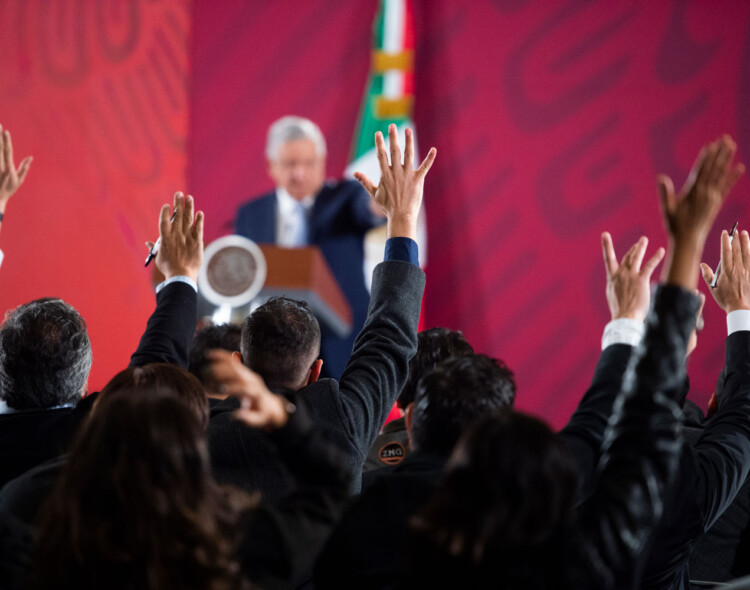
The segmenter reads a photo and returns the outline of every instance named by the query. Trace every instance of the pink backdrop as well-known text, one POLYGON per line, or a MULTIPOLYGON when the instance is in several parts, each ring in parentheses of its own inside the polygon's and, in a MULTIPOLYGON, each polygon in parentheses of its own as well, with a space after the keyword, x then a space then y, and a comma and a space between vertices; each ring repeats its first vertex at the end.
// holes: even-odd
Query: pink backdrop
MULTIPOLYGON (((738 139, 742 157, 750 144, 750 6, 742 0, 631 2, 488 0, 415 0, 416 50, 416 123, 421 147, 437 146, 440 154, 426 186, 430 255, 425 323, 462 329, 478 350, 504 358, 517 373, 520 405, 561 425, 585 389, 598 354, 601 330, 607 319, 599 232, 611 230, 619 255, 642 233, 653 239, 650 251, 664 242, 655 187, 656 172, 667 172, 680 185, 701 143, 727 131, 738 139)), ((10 205, 0 244, 8 256, 0 272, 0 305, 8 307, 38 296, 60 294, 82 310, 94 337, 95 369, 92 385, 98 387, 127 361, 152 306, 148 273, 142 269, 143 241, 153 237, 157 206, 185 184, 206 212, 208 239, 229 232, 237 205, 270 187, 263 158, 264 135, 270 121, 288 112, 311 117, 321 125, 329 142, 328 175, 337 177, 345 167, 369 64, 370 29, 376 1, 320 0, 307 2, 183 1, 9 0, 0 4, 0 122, 13 130, 17 154, 36 156, 27 184, 10 205)), ((706 327, 690 367, 694 398, 703 404, 723 360, 723 315, 709 301, 706 327)), ((750 226, 746 213, 747 180, 742 180, 719 220, 719 227, 750 226)), ((706 258, 713 265, 718 258, 716 231, 706 258)))
POLYGON ((114 373, 127 365, 155 302, 149 272, 144 268, 145 242, 158 236, 158 207, 185 184, 185 148, 188 108, 190 4, 182 0, 156 2, 79 0, 4 0, 0 4, 0 122, 12 132, 17 160, 30 153, 35 158, 25 184, 10 202, 0 237, 0 246, 6 254, 0 273, 0 308, 5 309, 42 296, 60 296, 74 305, 87 320, 95 358, 89 387, 100 389, 114 373))

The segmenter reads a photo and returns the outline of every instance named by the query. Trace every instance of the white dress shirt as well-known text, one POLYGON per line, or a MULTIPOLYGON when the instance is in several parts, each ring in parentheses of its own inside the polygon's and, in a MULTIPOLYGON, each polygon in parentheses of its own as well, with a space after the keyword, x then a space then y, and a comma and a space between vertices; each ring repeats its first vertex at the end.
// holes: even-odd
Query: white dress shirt
MULTIPOLYGON (((624 344, 635 346, 639 344, 645 330, 645 326, 642 322, 632 319, 623 318, 610 321, 605 327, 602 339, 602 350, 613 344, 624 344)), ((730 335, 738 331, 750 331, 750 310, 736 310, 727 314, 727 333, 730 335)))
POLYGON ((276 191, 277 201, 276 233, 277 239, 277 245, 284 247, 298 247, 307 245, 308 241, 300 237, 307 234, 308 214, 315 200, 314 196, 308 196, 299 201, 293 197, 283 187, 278 187, 276 191))

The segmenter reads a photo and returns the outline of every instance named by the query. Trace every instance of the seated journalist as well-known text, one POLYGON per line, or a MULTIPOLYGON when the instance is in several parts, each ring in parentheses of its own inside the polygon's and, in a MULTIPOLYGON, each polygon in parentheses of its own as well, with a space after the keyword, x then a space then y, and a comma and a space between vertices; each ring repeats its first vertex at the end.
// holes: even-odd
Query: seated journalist
POLYGON ((603 440, 597 477, 587 498, 576 507, 578 468, 564 439, 535 418, 511 412, 484 418, 460 441, 449 462, 441 489, 411 521, 410 572, 404 586, 477 587, 491 579, 495 588, 548 588, 603 589, 636 587, 649 551, 660 550, 653 534, 671 499, 682 456, 681 414, 675 395, 685 381, 685 357, 701 301, 695 294, 699 264, 707 236, 728 191, 723 191, 732 160, 726 152, 729 142, 721 141, 704 148, 694 169, 694 179, 678 197, 668 190, 662 192, 662 204, 671 250, 665 270, 665 283, 656 292, 642 341, 633 352, 603 440))
MULTIPOLYGON (((366 456, 407 378, 409 361, 416 351, 417 329, 425 277, 417 264, 416 225, 422 198, 424 179, 437 154, 433 147, 418 169, 414 169, 414 144, 411 130, 407 130, 403 165, 395 125, 389 128, 391 160, 390 165, 382 133, 375 134, 382 176, 377 187, 361 173, 356 176, 387 216, 386 260, 375 268, 368 316, 340 380, 321 378, 320 331, 317 321, 304 303, 285 298, 277 298, 258 308, 246 319, 242 329, 241 359, 246 366, 260 374, 271 390, 277 392, 298 392, 306 401, 314 422, 328 431, 332 441, 343 451, 354 478, 351 491, 359 491, 362 466, 366 456)), ((268 497, 280 497, 289 490, 290 479, 270 447, 252 431, 239 431, 231 417, 238 403, 230 398, 214 408, 209 430, 209 441, 214 473, 218 481, 233 484, 248 490, 258 490, 268 497)))
MULTIPOLYGON (((30 469, 63 453, 76 430, 89 411, 96 395, 88 395, 87 381, 92 361, 92 351, 84 320, 74 308, 60 299, 47 298, 32 301, 8 313, 0 329, 0 475, 0 486, 30 469)), ((130 366, 140 366, 153 362, 165 362, 187 367, 190 341, 195 328, 197 311, 196 278, 202 259, 203 213, 194 214, 193 199, 176 192, 174 203, 176 218, 170 224, 170 207, 166 205, 161 209, 159 230, 163 242, 155 261, 166 280, 157 286, 157 304, 137 349, 131 358, 130 366)))

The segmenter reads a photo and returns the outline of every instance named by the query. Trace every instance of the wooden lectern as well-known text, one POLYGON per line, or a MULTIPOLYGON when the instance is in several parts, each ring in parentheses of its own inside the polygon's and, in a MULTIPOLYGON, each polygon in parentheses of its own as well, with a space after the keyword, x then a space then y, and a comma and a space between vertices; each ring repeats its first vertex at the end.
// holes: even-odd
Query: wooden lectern
POLYGON ((258 297, 262 300, 275 296, 287 296, 307 302, 314 314, 340 337, 347 337, 352 331, 352 315, 350 307, 319 248, 312 246, 297 248, 285 248, 264 244, 259 244, 268 265, 265 284, 258 297))

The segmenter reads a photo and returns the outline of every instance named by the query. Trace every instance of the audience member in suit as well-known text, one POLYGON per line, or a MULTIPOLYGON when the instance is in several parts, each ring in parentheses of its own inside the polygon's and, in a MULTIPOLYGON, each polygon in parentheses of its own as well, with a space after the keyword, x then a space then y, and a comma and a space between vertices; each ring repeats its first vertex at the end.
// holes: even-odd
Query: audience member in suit
MULTIPOLYGON (((733 501, 720 517, 696 542, 690 557, 689 566, 690 580, 724 582, 750 575, 750 480, 746 480, 733 501)), ((689 415, 685 410, 685 439, 688 444, 695 445, 703 434, 707 419, 703 415, 699 408, 693 407, 689 415)), ((693 404, 688 400, 686 406, 693 404)))
MULTIPOLYGON (((444 328, 437 327, 422 331, 418 335, 417 354, 413 357, 409 365, 409 377, 396 403, 403 413, 413 401, 418 380, 439 362, 448 358, 473 354, 473 349, 460 331, 454 331, 444 328)), ((410 448, 404 416, 387 423, 371 448, 363 468, 363 473, 371 473, 363 476, 363 487, 366 487, 368 478, 378 476, 378 469, 391 467, 400 463, 410 453, 410 448)))
POLYGON ((259 377, 229 358, 217 358, 215 371, 230 393, 242 398, 242 409, 234 413, 237 423, 265 430, 299 484, 294 493, 275 505, 260 504, 257 497, 217 485, 212 477, 205 437, 207 403, 194 378, 182 369, 163 364, 123 371, 106 385, 90 419, 84 423, 71 446, 70 457, 40 515, 32 587, 45 588, 250 588, 248 580, 262 588, 290 588, 309 568, 346 499, 350 476, 338 453, 311 422, 302 403, 295 405, 269 391, 259 377), (184 399, 185 387, 198 390, 204 402, 191 408, 184 399))
MULTIPOLYGON (((726 356, 727 368, 732 363, 732 378, 723 389, 727 403, 721 413, 715 416, 702 435, 693 445, 685 445, 681 451, 677 482, 665 503, 664 515, 653 541, 654 548, 644 569, 641 584, 643 588, 687 588, 689 575, 688 560, 696 541, 730 504, 747 472, 750 426, 741 418, 750 412, 748 393, 750 375, 740 362, 746 345, 742 332, 731 330, 726 342, 726 356)), ((582 444, 577 448, 576 459, 598 455, 598 447, 604 440, 606 408, 611 407, 615 397, 614 385, 623 378, 626 354, 639 340, 643 330, 641 322, 634 316, 634 321, 613 321, 605 333, 604 341, 616 342, 609 358, 615 361, 601 369, 607 372, 606 385, 597 391, 597 405, 603 410, 595 415, 584 416, 576 428, 580 441, 589 440, 589 451, 585 452, 582 444)), ((730 165, 736 147, 729 138, 722 138, 710 150, 710 156, 701 156, 680 194, 684 195, 703 190, 699 184, 706 181, 705 166, 713 167, 714 188, 725 197, 744 168, 740 165, 730 165)), ((609 236, 605 235, 603 240, 608 279, 607 290, 624 288, 623 279, 638 269, 629 253, 618 268, 609 236)), ((686 378, 672 384, 668 392, 671 398, 681 406, 686 400, 686 378)), ((671 181, 662 176, 660 183, 663 202, 675 199, 671 181)), ((721 285, 711 291, 714 296, 727 288, 721 285)), ((688 347, 688 352, 696 345, 694 333, 688 347)), ((647 294, 646 283, 641 282, 641 292, 647 294)), ((595 479, 593 467, 589 467, 591 480, 595 479)), ((639 253, 634 258, 640 260, 644 254, 639 253)))
POLYGON ((408 519, 427 501, 436 489, 447 459, 460 436, 472 423, 491 412, 511 409, 516 390, 512 372, 502 362, 483 355, 471 354, 464 356, 446 359, 424 374, 418 383, 413 403, 407 407, 406 420, 413 451, 404 461, 392 469, 380 470, 380 474, 347 510, 337 526, 317 564, 314 579, 317 588, 389 588, 395 586, 406 569, 406 532, 408 519))
MULTIPOLYGON (((319 584, 342 587, 349 583, 366 584, 364 577, 372 579, 372 587, 395 580, 405 567, 405 533, 408 516, 425 501, 436 484, 447 456, 462 430, 452 437, 448 436, 444 452, 431 463, 423 459, 413 468, 411 457, 393 469, 368 472, 363 479, 363 494, 346 513, 322 557, 318 568, 319 584), (342 551, 346 557, 340 564, 335 561, 342 551)), ((647 241, 642 239, 624 256, 616 282, 608 283, 607 296, 613 319, 604 332, 603 351, 590 386, 573 416, 562 432, 563 439, 574 454, 581 477, 581 495, 590 492, 593 474, 600 453, 588 450, 594 440, 602 441, 595 434, 597 428, 604 429, 610 416, 613 401, 620 389, 623 375, 633 348, 616 340, 624 340, 630 321, 643 322, 648 311, 650 299, 649 279, 665 254, 662 248, 641 268, 647 241)), ((437 343, 447 336, 462 353, 463 348, 456 338, 457 333, 434 331, 435 340, 425 338, 424 354, 430 350, 429 342, 437 343)), ((463 424, 465 430, 474 419, 485 414, 485 408, 481 408, 463 424)), ((467 385, 468 390, 490 391, 489 386, 467 385)), ((436 439, 444 430, 439 421, 434 430, 436 439)), ((473 399, 457 396, 456 404, 473 399)), ((422 335, 432 331, 420 332, 420 348, 423 343, 422 335)), ((431 399, 430 390, 425 390, 426 400, 431 399)), ((449 404, 445 411, 449 413, 455 411, 449 404)), ((422 359, 430 359, 428 353, 422 359)))
MULTIPOLYGON (((131 367, 115 376, 97 396, 91 414, 96 415, 97 408, 103 398, 111 391, 119 391, 129 383, 135 383, 138 387, 150 389, 154 391, 179 391, 181 401, 196 418, 204 431, 208 428, 209 404, 202 385, 195 377, 178 366, 161 363, 152 363, 141 367, 131 367)), ((0 511, 11 514, 30 528, 35 528, 39 509, 50 493, 67 461, 67 454, 33 468, 7 483, 0 491, 0 511)))
MULTIPOLYGON (((660 550, 653 534, 667 503, 671 500, 682 451, 681 413, 674 397, 684 382, 687 347, 702 300, 694 294, 698 276, 698 266, 706 239, 726 195, 725 182, 731 174, 732 143, 726 138, 703 149, 687 187, 678 197, 664 185, 662 206, 672 252, 665 270, 665 284, 656 291, 642 342, 634 351, 601 450, 600 474, 589 497, 576 508, 576 466, 562 440, 537 419, 512 413, 487 418, 473 428, 455 449, 439 492, 411 522, 413 536, 409 584, 474 587, 492 579, 495 588, 552 588, 599 589, 636 587, 648 549, 660 550)), ((746 369, 734 361, 727 373, 737 382, 750 377, 750 358, 745 350, 746 369)), ((726 442, 743 443, 736 427, 725 429, 726 442)), ((750 259, 750 239, 745 236, 746 256, 750 259)), ((677 484, 689 496, 694 488, 677 484)), ((744 264, 738 248, 735 263, 744 264)))
MULTIPOLYGON (((377 588, 384 578, 393 580, 404 567, 404 534, 408 516, 425 500, 436 483, 450 448, 439 459, 430 464, 422 460, 412 474, 411 459, 392 469, 370 471, 363 476, 363 495, 344 516, 320 562, 319 573, 323 583, 337 587, 356 579, 357 584, 365 583, 358 575, 370 577, 377 571, 381 577, 372 585, 377 588), (345 551, 344 564, 333 565, 340 551, 345 551), (393 492, 401 484, 410 494, 393 492), (375 492, 368 490, 374 481, 375 492), (416 493, 418 484, 422 486, 421 493, 416 493), (381 474, 392 472, 379 481, 381 474), (368 531, 362 535, 356 531, 368 531), (387 506, 386 511, 378 507, 387 506)), ((650 300, 650 277, 665 254, 662 248, 641 268, 647 244, 645 238, 638 241, 623 258, 622 263, 608 282, 607 297, 613 319, 604 331, 602 354, 589 388, 568 424, 562 431, 562 436, 575 458, 580 476, 580 496, 585 497, 591 490, 594 470, 599 458, 599 450, 591 451, 592 440, 601 446, 601 438, 596 435, 597 428, 604 431, 633 348, 625 343, 631 321, 642 324, 648 311, 650 300)), ((420 333, 419 350, 411 366, 422 356, 428 367, 431 353, 450 350, 453 346, 446 347, 444 339, 456 345, 454 352, 466 353, 457 333, 438 329, 420 333), (434 338, 426 337, 431 331, 434 338)), ((442 425, 437 424, 435 437, 442 431, 442 425)), ((611 246, 609 235, 602 237, 611 246)), ((641 339, 640 327, 635 342, 641 339)), ((468 398, 458 397, 461 403, 468 398)))
MULTIPOLYGON (((414 170, 413 133, 407 132, 403 166, 394 124, 389 130, 392 162, 390 166, 382 134, 375 134, 382 176, 378 187, 362 175, 356 175, 388 217, 385 261, 376 268, 367 320, 357 340, 341 380, 321 379, 320 332, 317 321, 304 303, 285 298, 277 298, 256 309, 245 321, 242 332, 241 359, 244 364, 261 375, 271 389, 278 392, 296 391, 306 400, 314 422, 328 431, 332 441, 344 452, 348 466, 354 474, 352 492, 360 489, 362 464, 407 378, 409 361, 416 351, 417 329, 425 277, 417 264, 416 223, 422 197, 424 179, 437 153, 432 149, 418 170, 414 170)), ((273 452, 256 433, 239 429, 231 417, 238 401, 229 399, 214 408, 209 431, 209 439, 213 468, 218 481, 237 485, 248 490, 258 490, 268 497, 278 498, 288 491, 289 479, 273 452)))
MULTIPOLYGON (((2 125, 0 125, 0 228, 1 230, 8 202, 12 196, 23 183, 33 160, 31 156, 24 157, 17 169, 14 162, 13 147, 10 132, 2 129, 2 125)), ((5 254, 0 249, 0 265, 1 265, 5 254)))
MULTIPOLYGON (((700 485, 697 505, 701 512, 690 506, 695 519, 700 518, 700 531, 706 531, 695 540, 690 553, 689 572, 691 580, 725 582, 750 574, 750 482, 746 477, 749 469, 750 453, 747 448, 747 443, 743 441, 744 463, 739 465, 736 456, 730 465, 732 470, 717 478, 717 473, 702 469, 701 461, 696 461, 698 466, 697 477, 708 475, 720 485, 706 489, 700 485), (741 486, 734 495, 737 485, 741 486)), ((727 313, 728 336, 726 346, 727 363, 721 372, 711 400, 707 420, 698 407, 690 407, 690 413, 686 409, 685 437, 688 444, 699 452, 705 445, 705 439, 713 437, 717 422, 724 425, 724 444, 734 446, 738 444, 728 437, 728 427, 733 418, 726 415, 729 411, 738 414, 743 409, 731 397, 730 357, 736 362, 749 362, 740 357, 743 351, 732 342, 744 334, 750 334, 750 299, 747 294, 750 283, 747 276, 749 270, 746 264, 737 268, 735 255, 738 247, 742 256, 748 255, 746 232, 734 236, 730 252, 725 243, 726 239, 722 235, 722 260, 716 288, 709 288, 715 274, 707 264, 701 264, 703 277, 719 307, 727 313), (729 270, 725 266, 724 257, 731 261, 729 270)), ((749 432, 745 425, 737 434, 749 432)), ((730 454, 739 455, 739 448, 730 454)), ((744 395, 748 395, 746 383, 744 395)))
POLYGON ((666 253, 661 247, 644 263, 648 239, 642 236, 627 252, 618 265, 610 234, 604 231, 602 239, 606 278, 605 293, 612 320, 605 326, 601 342, 601 353, 590 385, 574 413, 561 432, 576 462, 579 472, 579 484, 578 499, 583 500, 590 494, 594 481, 604 434, 612 412, 613 403, 621 389, 623 376, 627 368, 633 349, 640 342, 643 332, 643 325, 649 310, 651 298, 651 277, 666 253))
MULTIPOLYGON (((0 486, 28 470, 63 453, 77 428, 90 409, 95 396, 86 397, 88 376, 91 365, 91 346, 83 317, 68 304, 58 299, 40 299, 21 306, 8 314, 0 330, 0 381, 2 400, 0 404, 0 486)), ((167 279, 157 287, 157 304, 137 349, 131 358, 130 366, 139 366, 153 362, 166 362, 186 366, 189 346, 196 320, 196 278, 202 259, 202 238, 203 216, 200 212, 193 226, 193 199, 177 193, 174 200, 177 213, 174 223, 170 224, 170 207, 162 207, 160 224, 161 244, 155 263, 167 279)))
POLYGON ((228 396, 224 393, 219 391, 219 386, 212 377, 210 370, 210 363, 206 355, 207 351, 214 349, 226 350, 230 352, 240 352, 241 328, 238 324, 222 324, 220 325, 207 325, 197 331, 194 335, 190 352, 188 369, 202 384, 208 398, 210 406, 214 407, 228 396))
POLYGON ((364 234, 383 221, 383 214, 358 183, 350 180, 325 182, 326 142, 318 126, 308 119, 288 116, 275 121, 269 129, 266 147, 268 173, 277 188, 244 204, 238 211, 235 228, 236 233, 258 242, 290 247, 314 245, 320 248, 351 308, 353 325, 350 335, 344 338, 339 337, 326 326, 322 326, 321 356, 325 361, 323 376, 339 379, 351 354, 355 338, 364 325, 369 298, 364 278, 364 234))

